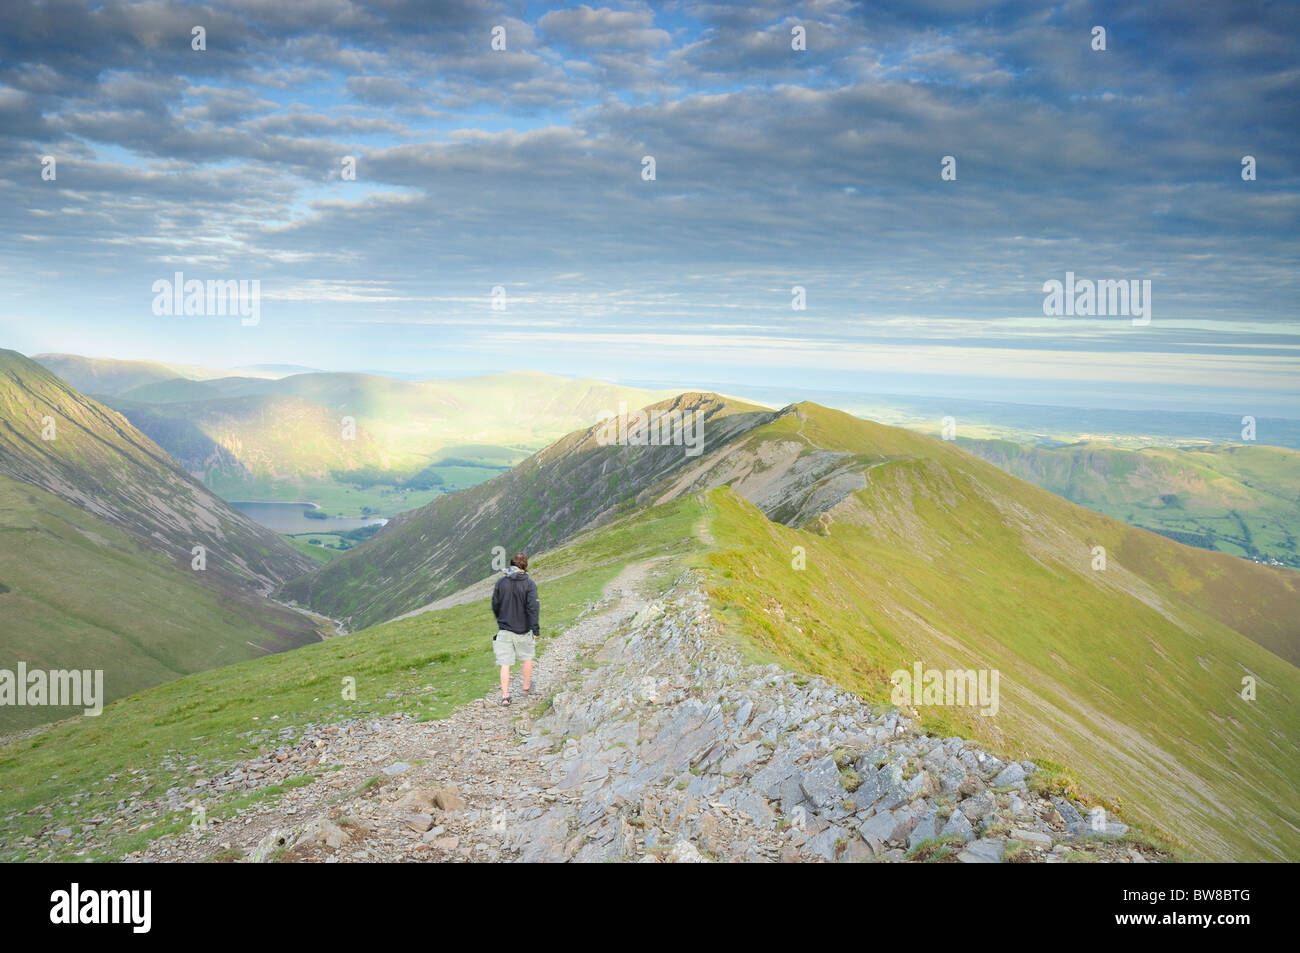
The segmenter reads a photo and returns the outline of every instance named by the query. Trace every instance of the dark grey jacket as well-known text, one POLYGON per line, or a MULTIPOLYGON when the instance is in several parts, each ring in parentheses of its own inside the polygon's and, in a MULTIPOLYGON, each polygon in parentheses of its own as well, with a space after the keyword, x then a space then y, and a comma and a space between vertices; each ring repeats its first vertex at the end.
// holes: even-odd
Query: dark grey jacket
POLYGON ((531 631, 534 635, 538 635, 539 615, 539 599, 536 584, 527 574, 512 565, 503 576, 497 580, 492 597, 492 609, 499 629, 521 634, 531 631))

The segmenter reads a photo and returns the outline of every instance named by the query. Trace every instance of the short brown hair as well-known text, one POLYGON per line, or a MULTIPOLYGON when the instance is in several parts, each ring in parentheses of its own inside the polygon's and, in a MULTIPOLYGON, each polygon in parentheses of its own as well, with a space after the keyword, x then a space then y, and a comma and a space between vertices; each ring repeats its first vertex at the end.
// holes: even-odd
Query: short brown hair
POLYGON ((522 551, 515 554, 511 557, 510 564, 524 571, 527 571, 529 561, 527 555, 522 551))

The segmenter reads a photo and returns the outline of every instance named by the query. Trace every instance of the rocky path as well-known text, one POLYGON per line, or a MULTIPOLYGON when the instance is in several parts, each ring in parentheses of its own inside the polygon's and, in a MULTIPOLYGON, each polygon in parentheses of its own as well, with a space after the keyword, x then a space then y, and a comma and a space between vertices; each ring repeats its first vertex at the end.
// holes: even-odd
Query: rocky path
POLYGON ((659 600, 646 594, 655 563, 634 564, 608 586, 601 603, 547 646, 536 667, 537 699, 522 705, 516 675, 515 706, 501 708, 495 692, 438 722, 417 723, 405 715, 302 729, 289 751, 237 766, 215 785, 251 788, 310 772, 317 779, 202 830, 158 840, 130 859, 156 861, 219 859, 307 861, 738 861, 923 860, 970 862, 1158 859, 1156 854, 1120 839, 1124 826, 1084 816, 1069 800, 1032 793, 1032 763, 1002 763, 963 739, 927 737, 898 712, 873 712, 854 696, 825 682, 746 664, 719 637, 698 580, 688 572, 659 600))

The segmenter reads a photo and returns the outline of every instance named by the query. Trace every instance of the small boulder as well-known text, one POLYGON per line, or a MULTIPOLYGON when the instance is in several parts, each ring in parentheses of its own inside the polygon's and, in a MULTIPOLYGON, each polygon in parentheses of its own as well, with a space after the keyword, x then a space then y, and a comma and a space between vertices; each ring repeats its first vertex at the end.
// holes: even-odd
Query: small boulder
POLYGON ((1038 831, 1021 828, 1012 828, 1011 833, 1012 838, 1023 842, 1040 846, 1050 846, 1053 840, 1050 835, 1038 831))
POLYGON ((975 839, 975 833, 972 825, 965 815, 959 811, 954 811, 941 830, 941 835, 958 835, 965 843, 975 839))
POLYGON ((401 817, 402 823, 409 828, 419 833, 423 833, 429 831, 434 825, 434 819, 432 815, 425 813, 410 813, 401 817))
POLYGON ((410 791, 397 801, 395 806, 398 810, 419 813, 431 814, 437 808, 434 789, 418 789, 410 791))
POLYGON ((993 779, 994 787, 1013 786, 1024 789, 1026 774, 1022 766, 1018 763, 1013 762, 1002 769, 993 779))
POLYGON ((958 860, 963 863, 1002 863, 1005 846, 1005 842, 997 838, 982 838, 971 843, 958 853, 958 860))
POLYGON ((992 794, 987 791, 982 791, 965 798, 958 806, 960 812, 970 820, 982 817, 996 809, 996 801, 992 794))
POLYGON ((439 810, 452 812, 466 809, 467 805, 455 786, 447 786, 442 788, 434 789, 432 793, 434 804, 439 810))

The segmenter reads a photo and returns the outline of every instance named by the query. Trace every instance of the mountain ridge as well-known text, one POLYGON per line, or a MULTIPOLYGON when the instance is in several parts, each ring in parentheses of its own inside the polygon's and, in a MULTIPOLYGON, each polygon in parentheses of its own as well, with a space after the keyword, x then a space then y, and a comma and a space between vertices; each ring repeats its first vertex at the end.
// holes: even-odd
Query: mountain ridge
POLYGON ((1032 739, 1151 820, 1166 812, 1170 829, 1224 854, 1259 851, 1273 857, 1296 855, 1297 837, 1286 827, 1296 769, 1285 759, 1287 706, 1300 695, 1300 585, 1292 572, 1186 546, 1106 517, 1018 479, 947 440, 873 423, 807 402, 773 412, 742 409, 723 415, 724 402, 701 394, 713 406, 703 454, 692 458, 679 447, 598 446, 596 425, 570 435, 471 495, 414 511, 320 571, 286 586, 287 595, 363 625, 411 612, 490 573, 491 548, 542 550, 598 532, 603 520, 627 520, 702 493, 715 501, 709 529, 719 546, 707 559, 711 600, 738 637, 870 697, 887 691, 889 673, 921 661, 929 667, 1001 671, 1006 696, 998 719, 980 719, 956 709, 927 709, 923 716, 934 730, 976 738, 997 750, 1026 751, 1032 739), (561 514, 544 537, 526 521, 504 523, 507 498, 515 511, 561 514), (1214 780, 1229 762, 1252 774, 1252 786, 1237 791, 1214 780), (1245 675, 1271 687, 1254 702, 1239 698, 1245 675), (1250 848, 1232 828, 1234 816, 1261 841, 1250 848), (1219 803, 1195 793, 1208 784, 1219 803))
MULTIPOLYGON (((494 479, 397 516, 372 538, 281 590, 282 597, 348 621, 352 627, 368 625, 411 611, 474 582, 490 571, 496 545, 511 552, 525 548, 535 551, 558 543, 575 533, 601 524, 635 503, 636 497, 682 454, 682 446, 647 446, 639 464, 614 470, 621 447, 600 444, 600 422, 562 438, 494 479), (570 464, 561 469, 555 465, 564 459, 570 464), (527 493, 526 502, 515 505, 527 493)), ((701 414, 705 425, 722 427, 724 433, 737 432, 767 414, 743 404, 722 402, 713 395, 688 393, 645 408, 701 414)))

